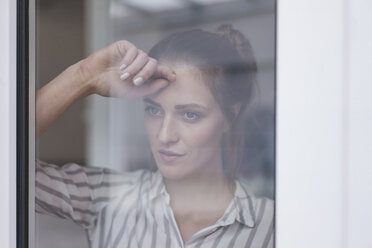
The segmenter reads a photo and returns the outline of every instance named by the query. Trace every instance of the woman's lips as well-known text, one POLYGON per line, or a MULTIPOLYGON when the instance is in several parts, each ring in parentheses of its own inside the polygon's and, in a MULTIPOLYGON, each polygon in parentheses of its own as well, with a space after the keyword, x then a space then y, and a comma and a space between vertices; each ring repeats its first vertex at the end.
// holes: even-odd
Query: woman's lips
POLYGON ((159 153, 162 159, 166 162, 172 162, 180 158, 181 157, 182 157, 186 154, 181 154, 170 151, 162 150, 160 150, 159 153))

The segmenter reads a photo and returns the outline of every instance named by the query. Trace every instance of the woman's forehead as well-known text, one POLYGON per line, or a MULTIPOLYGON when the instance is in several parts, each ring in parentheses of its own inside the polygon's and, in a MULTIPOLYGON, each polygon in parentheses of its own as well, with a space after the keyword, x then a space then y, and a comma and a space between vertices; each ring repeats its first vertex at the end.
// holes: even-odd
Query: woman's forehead
POLYGON ((187 65, 181 65, 176 64, 170 67, 176 74, 177 77, 176 81, 170 83, 169 85, 158 92, 147 97, 160 104, 173 105, 196 103, 197 104, 204 105, 207 107, 216 103, 212 94, 212 93, 205 82, 200 71, 195 67, 187 65))

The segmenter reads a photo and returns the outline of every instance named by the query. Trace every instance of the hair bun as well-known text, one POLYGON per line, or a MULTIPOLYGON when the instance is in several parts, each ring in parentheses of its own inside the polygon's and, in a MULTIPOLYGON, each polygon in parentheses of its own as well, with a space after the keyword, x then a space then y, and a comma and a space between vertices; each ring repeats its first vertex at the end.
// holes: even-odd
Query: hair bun
POLYGON ((248 62, 249 63, 253 61, 255 61, 252 48, 248 40, 241 32, 237 30, 232 27, 232 24, 222 24, 218 28, 217 27, 216 34, 225 38, 229 40, 229 41, 235 48, 236 49, 243 60, 248 62))
POLYGON ((257 66, 253 51, 253 50, 249 41, 241 32, 237 30, 232 27, 232 24, 222 24, 217 28, 216 33, 218 35, 227 39, 237 51, 239 54, 241 58, 248 66, 251 73, 251 77, 254 82, 255 80, 257 70, 257 66))

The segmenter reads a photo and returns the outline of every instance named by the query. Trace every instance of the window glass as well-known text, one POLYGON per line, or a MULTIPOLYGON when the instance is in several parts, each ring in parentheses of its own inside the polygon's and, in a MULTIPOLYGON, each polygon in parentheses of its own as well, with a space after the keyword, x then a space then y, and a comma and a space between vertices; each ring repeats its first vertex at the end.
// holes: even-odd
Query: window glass
POLYGON ((251 1, 200 0, 184 1, 113 0, 109 1, 91 0, 37 0, 37 102, 36 107, 37 121, 36 206, 36 247, 262 247, 274 247, 274 219, 275 57, 275 0, 251 1))

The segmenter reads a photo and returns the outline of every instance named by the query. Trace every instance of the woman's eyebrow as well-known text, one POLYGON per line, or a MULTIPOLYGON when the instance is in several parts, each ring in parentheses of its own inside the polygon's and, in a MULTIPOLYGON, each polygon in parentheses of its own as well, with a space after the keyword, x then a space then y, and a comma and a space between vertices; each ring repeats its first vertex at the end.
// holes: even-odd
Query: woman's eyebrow
POLYGON ((198 104, 192 103, 188 104, 177 105, 176 104, 175 109, 182 110, 180 109, 191 108, 198 108, 202 109, 206 111, 208 110, 208 108, 198 104))
MULTIPOLYGON (((176 104, 175 109, 180 110, 188 108, 199 108, 206 111, 208 110, 208 108, 198 104, 194 103, 189 103, 191 104, 183 104, 177 105, 176 104)), ((143 97, 143 101, 147 103, 151 104, 158 107, 162 107, 160 106, 162 105, 154 101, 149 98, 145 97, 144 99, 143 97)))
POLYGON ((146 97, 143 99, 143 101, 156 106, 160 107, 162 106, 158 103, 146 97))

